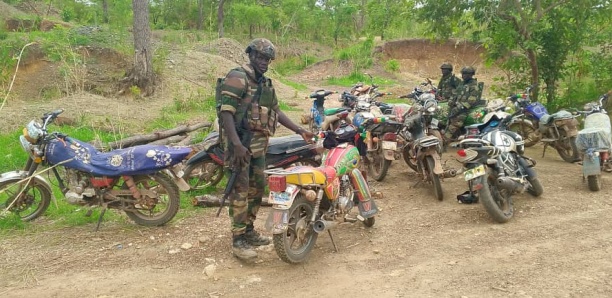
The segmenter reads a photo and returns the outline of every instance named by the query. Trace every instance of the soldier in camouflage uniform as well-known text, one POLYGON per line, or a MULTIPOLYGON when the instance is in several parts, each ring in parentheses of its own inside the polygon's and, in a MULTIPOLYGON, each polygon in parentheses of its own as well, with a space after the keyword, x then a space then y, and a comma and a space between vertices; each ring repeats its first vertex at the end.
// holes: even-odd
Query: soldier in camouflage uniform
POLYGON ((230 197, 229 215, 232 219, 231 230, 233 238, 232 250, 235 256, 244 260, 255 259, 258 255, 252 246, 268 245, 270 241, 268 237, 262 236, 254 230, 253 224, 260 206, 266 181, 263 172, 266 166, 265 157, 270 136, 274 134, 277 121, 289 129, 301 135, 306 140, 313 139, 313 134, 303 129, 294 123, 279 109, 278 100, 270 79, 266 78, 264 74, 268 69, 269 64, 275 57, 275 47, 269 40, 262 38, 252 40, 245 51, 249 57, 249 64, 232 70, 226 75, 223 85, 220 86, 221 94, 220 118, 225 149, 225 163, 226 175, 231 175, 231 171, 239 167, 240 171, 230 197), (246 146, 241 143, 241 132, 247 128, 253 135, 250 145, 246 146))
POLYGON ((455 98, 449 102, 450 111, 448 120, 449 124, 445 133, 445 138, 448 142, 456 139, 457 135, 460 131, 469 112, 473 109, 483 105, 480 99, 481 97, 481 90, 479 89, 477 79, 473 78, 475 71, 474 67, 469 66, 462 68, 461 73, 463 81, 457 89, 455 98))
POLYGON ((438 97, 437 95, 439 101, 448 101, 454 98, 456 89, 460 84, 460 80, 452 73, 453 69, 452 65, 448 63, 443 63, 440 67, 442 74, 442 76, 439 82, 437 89, 438 97))

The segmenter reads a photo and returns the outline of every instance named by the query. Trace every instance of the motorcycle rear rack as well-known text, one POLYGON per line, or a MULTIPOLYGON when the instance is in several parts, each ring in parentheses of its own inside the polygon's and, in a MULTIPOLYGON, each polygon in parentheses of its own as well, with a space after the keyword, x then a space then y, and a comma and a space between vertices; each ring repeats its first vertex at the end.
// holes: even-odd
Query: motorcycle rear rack
POLYGON ((272 169, 264 170, 264 173, 270 175, 287 176, 296 175, 298 180, 298 184, 304 186, 319 186, 319 184, 302 183, 302 180, 301 175, 310 175, 311 177, 311 181, 315 181, 315 176, 314 172, 294 172, 279 168, 274 168, 276 169, 272 169))

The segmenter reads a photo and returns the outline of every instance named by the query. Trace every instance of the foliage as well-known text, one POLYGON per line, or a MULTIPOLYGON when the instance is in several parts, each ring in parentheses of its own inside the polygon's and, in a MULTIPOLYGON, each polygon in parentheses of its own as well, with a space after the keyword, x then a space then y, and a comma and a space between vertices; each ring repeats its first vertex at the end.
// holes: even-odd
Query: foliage
POLYGON ((338 60, 351 62, 353 67, 353 72, 359 72, 364 69, 369 68, 373 63, 372 51, 374 46, 373 38, 367 38, 367 39, 359 43, 337 50, 334 55, 338 60))
POLYGON ((355 73, 355 72, 345 77, 331 77, 326 80, 328 85, 338 86, 351 87, 357 83, 360 82, 367 84, 375 84, 379 86, 390 86, 396 84, 394 81, 382 78, 376 77, 371 78, 367 74, 361 73, 355 73))
POLYGON ((391 72, 398 72, 400 68, 400 66, 399 61, 398 61, 395 59, 389 59, 385 64, 385 69, 391 72))
POLYGON ((290 57, 274 63, 273 66, 275 71, 282 76, 286 76, 297 73, 301 71, 307 67, 316 63, 316 58, 312 56, 308 55, 302 55, 300 56, 290 57))

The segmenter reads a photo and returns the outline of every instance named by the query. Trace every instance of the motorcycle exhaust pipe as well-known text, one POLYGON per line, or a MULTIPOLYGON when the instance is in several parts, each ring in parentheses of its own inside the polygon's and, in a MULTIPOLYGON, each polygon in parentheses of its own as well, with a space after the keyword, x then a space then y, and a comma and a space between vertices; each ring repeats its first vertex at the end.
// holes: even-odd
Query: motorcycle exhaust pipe
POLYGON ((337 224, 338 223, 334 221, 318 220, 314 223, 313 229, 315 232, 319 234, 324 232, 336 226, 337 224))
POLYGON ((525 189, 524 185, 508 177, 499 177, 497 181, 499 186, 504 189, 508 190, 512 193, 523 193, 525 189))

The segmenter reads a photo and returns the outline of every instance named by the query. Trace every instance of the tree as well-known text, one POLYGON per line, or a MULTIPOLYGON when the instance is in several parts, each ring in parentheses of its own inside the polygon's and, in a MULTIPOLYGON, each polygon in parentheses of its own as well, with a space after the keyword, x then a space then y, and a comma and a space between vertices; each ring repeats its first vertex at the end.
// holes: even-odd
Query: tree
POLYGON ((219 38, 223 38, 224 36, 224 8, 225 0, 219 0, 217 15, 218 34, 219 38))
MULTIPOLYGON (((522 60, 516 57, 517 51, 522 54, 529 70, 529 80, 531 84, 538 84, 542 78, 541 73, 545 73, 549 101, 554 98, 555 86, 561 75, 548 76, 552 68, 562 68, 563 64, 555 63, 539 63, 539 59, 544 57, 543 53, 548 52, 549 62, 553 60, 564 62, 572 47, 579 47, 585 43, 577 37, 588 29, 584 24, 589 15, 598 5, 602 5, 607 0, 533 0, 529 1, 513 0, 490 1, 486 0, 452 0, 448 1, 436 0, 427 0, 418 2, 419 18, 424 21, 429 21, 430 31, 439 37, 446 38, 462 32, 470 32, 472 40, 484 42, 489 60, 506 59, 505 67, 515 67, 514 71, 523 67, 519 64, 509 62, 522 60), (550 34, 560 32, 572 32, 571 45, 563 41, 569 37, 563 34, 550 34), (572 15, 572 17, 564 18, 567 22, 559 22, 553 19, 557 16, 572 15), (558 47, 568 47, 568 51, 555 51, 558 47)), ((534 100, 538 100, 538 91, 536 87, 532 96, 534 100)))
POLYGON ((151 31, 149 23, 149 11, 148 0, 132 0, 133 10, 134 15, 133 22, 134 52, 135 51, 133 68, 128 75, 127 81, 130 85, 126 87, 136 86, 140 89, 142 96, 147 96, 153 94, 154 88, 154 74, 152 64, 151 35, 151 31))

